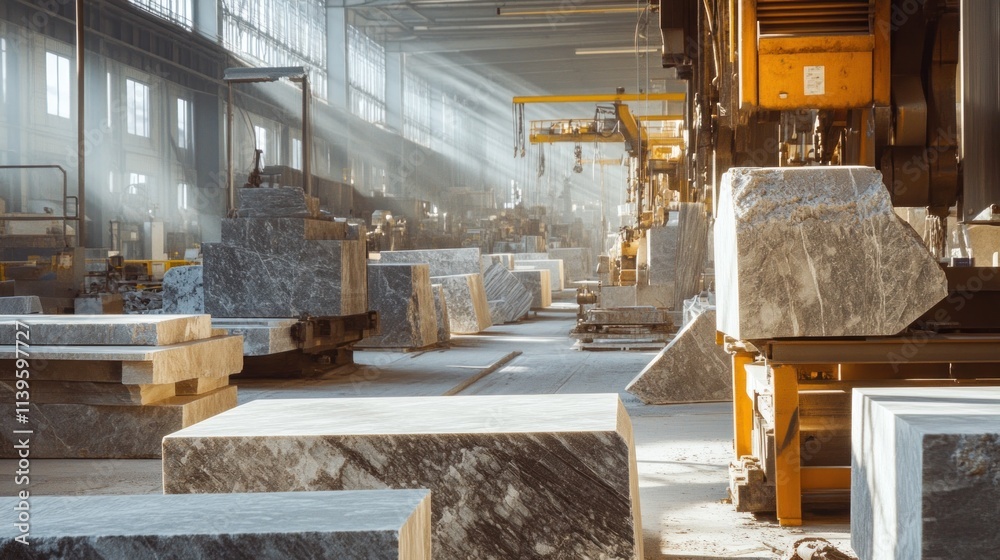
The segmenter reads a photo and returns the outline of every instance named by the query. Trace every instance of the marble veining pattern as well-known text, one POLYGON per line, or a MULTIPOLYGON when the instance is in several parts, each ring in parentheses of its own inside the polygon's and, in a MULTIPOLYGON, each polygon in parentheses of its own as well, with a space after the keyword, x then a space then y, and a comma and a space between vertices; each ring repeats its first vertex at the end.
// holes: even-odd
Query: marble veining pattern
POLYGON ((512 270, 511 272, 514 277, 518 279, 525 288, 532 296, 531 309, 543 309, 552 305, 552 296, 550 278, 550 272, 547 270, 512 270))
POLYGON ((363 347, 418 349, 438 343, 436 314, 428 264, 383 264, 369 263, 368 268, 368 282, 369 308, 379 312, 380 333, 364 339, 356 346, 363 347))
POLYGON ((476 248, 459 248, 457 249, 439 249, 388 251, 381 251, 379 262, 384 263, 406 264, 425 263, 429 265, 431 277, 471 274, 482 274, 481 265, 480 250, 476 248))
POLYGON ((492 323, 482 275, 478 274, 469 274, 431 277, 432 282, 442 285, 449 314, 449 323, 453 334, 474 334, 482 331, 490 327, 492 323))

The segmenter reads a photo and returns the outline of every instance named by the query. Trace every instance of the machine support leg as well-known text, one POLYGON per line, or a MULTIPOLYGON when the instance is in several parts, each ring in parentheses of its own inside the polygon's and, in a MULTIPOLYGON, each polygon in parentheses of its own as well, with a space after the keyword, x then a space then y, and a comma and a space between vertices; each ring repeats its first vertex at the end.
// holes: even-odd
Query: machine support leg
POLYGON ((774 391, 774 405, 775 423, 774 427, 776 487, 776 505, 778 521, 783 526, 800 526, 802 522, 800 438, 799 408, 796 370, 789 366, 772 367, 772 376, 774 391))
POLYGON ((742 456, 752 455, 753 403, 747 392, 747 376, 744 366, 753 362, 753 353, 738 351, 732 357, 733 393, 734 413, 733 417, 734 427, 734 443, 735 459, 739 460, 742 456))

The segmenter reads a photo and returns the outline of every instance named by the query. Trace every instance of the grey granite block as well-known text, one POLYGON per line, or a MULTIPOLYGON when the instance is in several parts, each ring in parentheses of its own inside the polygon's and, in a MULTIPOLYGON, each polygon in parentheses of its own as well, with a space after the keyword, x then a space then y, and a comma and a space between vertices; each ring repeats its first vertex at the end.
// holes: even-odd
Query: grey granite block
POLYGON ((851 545, 861 560, 961 558, 994 558, 1000 548, 1000 533, 996 529, 1000 519, 1000 388, 996 387, 855 388, 852 401, 851 545))
POLYGON ((563 261, 552 259, 543 259, 533 260, 518 258, 515 270, 545 269, 550 272, 551 291, 556 292, 562 291, 565 287, 565 278, 563 265, 563 261))
POLYGON ((716 319, 714 310, 708 310, 699 315, 682 329, 670 343, 631 381, 626 390, 640 398, 645 404, 661 404, 732 400, 732 380, 730 355, 715 341, 715 327, 716 319))
POLYGON ((516 257, 517 255, 513 253, 496 253, 492 254, 485 254, 481 255, 481 271, 484 273, 493 263, 501 263, 509 270, 514 270, 516 257))
MULTIPOLYGON (((44 371, 39 374, 30 385, 31 402, 38 404, 68 404, 121 405, 138 405, 149 404, 176 396, 176 384, 125 385, 119 382, 104 382, 44 380, 44 371)), ((0 393, 8 395, 13 400, 15 387, 13 383, 0 381, 0 393)))
POLYGON ((319 198, 307 196, 301 187, 282 187, 278 188, 240 188, 236 190, 238 210, 240 217, 315 217, 319 215, 319 198))
POLYGON ((299 218, 272 218, 242 218, 222 220, 221 242, 227 245, 250 248, 266 253, 279 253, 291 246, 298 246, 308 241, 358 240, 359 228, 346 223, 326 220, 299 218))
POLYGON ((683 301, 696 295, 700 292, 699 285, 701 276, 705 269, 708 240, 708 223, 704 203, 679 203, 677 224, 679 250, 677 251, 674 284, 674 302, 671 307, 678 310, 683 309, 683 301))
POLYGON ((243 356, 264 356, 297 350, 299 345, 292 332, 293 327, 299 323, 298 319, 252 319, 212 318, 212 329, 219 329, 228 335, 239 336, 243 337, 243 356))
POLYGON ((860 167, 814 167, 770 169, 732 169, 724 175, 715 226, 715 235, 718 329, 734 338, 747 340, 778 337, 878 336, 897 334, 947 295, 947 281, 943 271, 912 228, 897 218, 878 170, 860 167))
POLYGON ((464 274, 462 275, 439 276, 430 278, 432 282, 442 285, 448 310, 450 327, 453 334, 474 334, 484 330, 492 325, 489 307, 481 274, 464 274))
POLYGON ((205 312, 205 301, 203 281, 203 266, 189 266, 173 267, 165 273, 162 286, 163 312, 169 314, 201 314, 205 312))
POLYGON ((435 558, 465 560, 472 558, 643 558, 637 475, 631 423, 616 394, 552 395, 330 399, 257 400, 164 438, 163 446, 164 493, 211 493, 390 488, 429 488, 432 493, 432 532, 435 558))
POLYGON ((610 308, 636 306, 637 302, 636 286, 611 286, 605 285, 600 288, 600 298, 599 305, 603 308, 610 308))
POLYGON ((550 259, 547 252, 524 252, 515 254, 518 261, 523 260, 546 260, 550 259))
POLYGON ((401 264, 427 263, 430 268, 431 277, 467 274, 481 274, 480 250, 476 248, 460 248, 458 249, 438 249, 391 251, 381 251, 379 262, 389 264, 393 263, 401 264))
POLYGON ((548 259, 555 259, 562 260, 564 264, 564 270, 566 282, 571 286, 573 282, 588 280, 594 278, 596 266, 592 263, 592 253, 590 249, 579 247, 568 247, 564 248, 550 248, 548 251, 548 259))
POLYGON ((426 347, 438 342, 436 313, 430 279, 428 264, 382 264, 370 263, 368 267, 368 282, 369 308, 378 312, 380 333, 363 339, 355 347, 366 348, 391 348, 414 349, 426 347))
POLYGON ((43 312, 40 298, 37 296, 11 296, 7 297, 0 297, 0 315, 11 315, 40 314, 43 312))
POLYGON ((160 457, 162 437, 236 406, 237 398, 237 386, 229 386, 202 395, 178 396, 144 405, 43 404, 31 403, 26 414, 33 432, 30 436, 23 436, 12 431, 23 429, 25 425, 16 423, 13 399, 5 399, 0 404, 0 458, 15 458, 17 438, 30 437, 31 458, 93 458, 116 459, 160 457))
POLYGON ((0 315, 0 345, 14 345, 18 331, 28 331, 30 344, 40 346, 78 345, 83 346, 163 346, 203 339, 211 337, 211 323, 209 315, 43 315, 24 317, 0 315))
POLYGON ((448 311, 446 298, 442 284, 432 284, 432 289, 434 301, 437 329, 437 337, 439 342, 450 342, 451 334, 450 318, 448 311))
POLYGON ((525 288, 532 296, 531 309, 543 309, 552 306, 552 296, 550 274, 549 270, 513 270, 511 272, 514 277, 518 279, 525 288))
POLYGON ((492 324, 499 324, 517 321, 529 313, 533 302, 533 296, 515 276, 501 263, 495 263, 489 267, 483 276, 484 287, 488 301, 500 300, 502 304, 498 307, 498 313, 494 314, 491 309, 492 324))
POLYGON ((505 301, 503 300, 489 300, 487 301, 490 312, 491 322, 495 325, 512 321, 508 318, 510 311, 505 301))
MULTIPOLYGON (((26 546, 15 540, 21 532, 13 523, 6 523, 0 533, 0 556, 7 559, 94 558, 252 559, 283 560, 295 558, 333 558, 345 560, 430 560, 430 493, 425 490, 377 490, 351 492, 293 492, 264 494, 46 496, 30 497, 30 545, 26 546)), ((17 498, 4 498, 9 512, 18 504, 17 498)))

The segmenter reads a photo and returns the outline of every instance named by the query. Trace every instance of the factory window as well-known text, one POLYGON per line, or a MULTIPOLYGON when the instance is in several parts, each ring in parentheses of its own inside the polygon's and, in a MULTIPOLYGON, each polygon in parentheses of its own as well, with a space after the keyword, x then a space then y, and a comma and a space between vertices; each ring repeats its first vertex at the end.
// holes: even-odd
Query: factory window
POLYGON ((430 146, 431 104, 432 91, 428 82, 422 78, 408 71, 404 74, 404 98, 403 103, 404 125, 404 137, 412 141, 425 146, 430 146))
POLYGON ((127 130, 129 134, 149 138, 150 136, 150 99, 149 86, 137 81, 126 79, 127 106, 127 130))
POLYGON ((385 119, 385 52, 384 48, 357 28, 349 25, 348 32, 348 75, 351 109, 354 114, 372 123, 383 123, 385 119))
POLYGON ((137 173, 129 173, 129 182, 126 189, 126 194, 137 194, 141 188, 145 187, 147 180, 146 175, 137 173))
POLYGON ((261 167, 265 166, 265 157, 267 153, 267 144, 268 136, 267 129, 254 125, 255 141, 255 149, 260 150, 261 152, 261 167))
POLYGON ((188 209, 188 192, 189 188, 188 184, 184 183, 179 183, 177 186, 177 203, 178 209, 184 210, 188 209))
POLYGON ((70 117, 71 91, 70 86, 70 64, 68 58, 47 51, 46 56, 46 80, 47 110, 48 114, 66 118, 70 117))
POLYGON ((106 119, 105 126, 110 129, 112 125, 112 100, 113 96, 112 91, 112 77, 110 72, 106 72, 106 119))
POLYGON ((291 138, 290 166, 294 169, 301 170, 302 168, 302 141, 296 138, 291 138))
POLYGON ((109 192, 114 194, 115 190, 115 179, 114 172, 110 170, 109 175, 109 192))
POLYGON ((7 97, 7 48, 6 39, 0 37, 0 87, 0 96, 6 103, 7 97))
POLYGON ((192 123, 193 119, 192 108, 192 104, 187 100, 178 97, 177 104, 177 126, 178 140, 177 138, 178 147, 182 149, 187 149, 191 148, 193 143, 192 138, 192 123))
POLYGON ((182 26, 187 30, 191 30, 193 21, 192 16, 192 0, 130 0, 131 3, 162 18, 172 21, 182 26))

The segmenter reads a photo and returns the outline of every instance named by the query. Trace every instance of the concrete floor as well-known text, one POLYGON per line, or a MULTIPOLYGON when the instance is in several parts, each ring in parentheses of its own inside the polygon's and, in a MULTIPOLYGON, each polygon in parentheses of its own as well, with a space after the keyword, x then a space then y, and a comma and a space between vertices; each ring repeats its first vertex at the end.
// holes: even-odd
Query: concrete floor
MULTIPOLYGON (((575 305, 560 303, 521 324, 496 326, 479 335, 454 337, 450 349, 410 353, 356 352, 356 366, 318 379, 289 381, 237 380, 240 404, 261 398, 301 398, 312 397, 521 394, 618 392, 632 417, 636 441, 646 559, 780 558, 793 542, 805 536, 825 537, 843 550, 849 550, 849 525, 845 516, 798 528, 780 528, 774 519, 736 513, 726 499, 732 432, 731 404, 723 403, 663 406, 645 406, 623 388, 656 354, 648 352, 582 352, 574 350, 568 334, 575 321, 575 305)), ((132 494, 157 493, 163 491, 159 460, 32 460, 31 495, 132 494)), ((12 477, 0 477, 0 495, 11 495, 14 489, 12 477)), ((0 472, 14 472, 14 461, 0 461, 0 472)))

